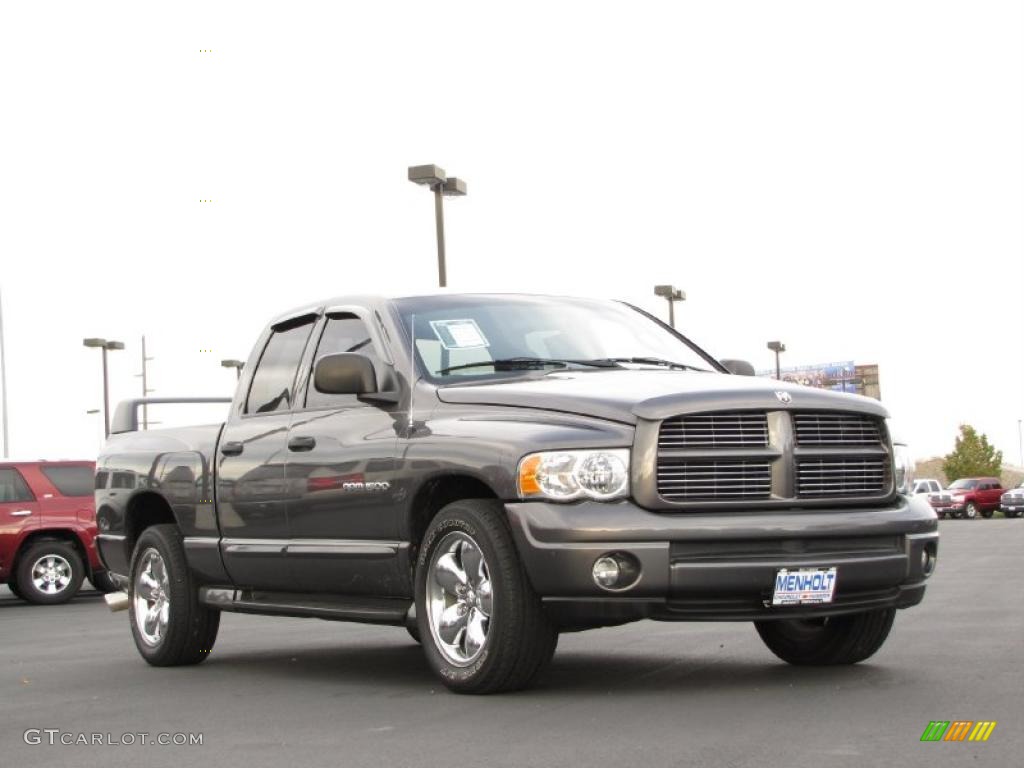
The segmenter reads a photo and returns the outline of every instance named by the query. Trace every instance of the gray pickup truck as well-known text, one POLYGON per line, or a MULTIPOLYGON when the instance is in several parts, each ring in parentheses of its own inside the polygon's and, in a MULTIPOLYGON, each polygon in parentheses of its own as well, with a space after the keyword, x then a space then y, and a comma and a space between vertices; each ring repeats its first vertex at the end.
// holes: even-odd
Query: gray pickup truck
POLYGON ((910 497, 911 469, 906 449, 891 439, 885 408, 874 400, 752 377, 749 363, 716 360, 658 319, 625 303, 536 295, 448 295, 399 298, 346 297, 298 309, 271 322, 254 346, 223 424, 139 432, 139 400, 120 403, 96 471, 134 480, 95 492, 99 551, 122 591, 138 651, 153 666, 195 664, 212 651, 222 610, 404 626, 422 644, 428 663, 452 691, 481 693, 521 689, 536 680, 554 653, 559 634, 645 619, 750 621, 772 653, 795 665, 851 664, 871 656, 887 638, 897 609, 920 603, 937 558, 937 518, 926 499, 910 497))

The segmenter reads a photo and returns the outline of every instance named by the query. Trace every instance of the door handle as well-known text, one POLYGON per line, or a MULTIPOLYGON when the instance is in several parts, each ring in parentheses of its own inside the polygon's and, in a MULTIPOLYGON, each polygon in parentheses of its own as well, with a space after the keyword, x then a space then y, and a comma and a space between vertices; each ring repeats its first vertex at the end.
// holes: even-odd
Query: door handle
POLYGON ((312 450, 316 444, 315 438, 310 436, 296 436, 289 439, 288 445, 289 450, 296 452, 307 451, 312 450))
POLYGON ((31 510, 25 509, 17 510, 10 513, 12 517, 23 517, 28 516, 32 514, 31 510))
POLYGON ((220 448, 222 455, 229 456, 235 456, 240 455, 243 451, 244 445, 242 442, 234 441, 230 441, 222 444, 220 448))

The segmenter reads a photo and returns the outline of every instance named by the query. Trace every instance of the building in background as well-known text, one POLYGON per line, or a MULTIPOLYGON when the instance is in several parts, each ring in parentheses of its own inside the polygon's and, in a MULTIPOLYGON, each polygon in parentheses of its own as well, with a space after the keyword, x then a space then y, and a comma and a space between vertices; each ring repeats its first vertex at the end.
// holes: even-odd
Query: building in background
MULTIPOLYGON (((830 390, 863 395, 881 400, 880 388, 879 367, 875 364, 858 365, 853 361, 845 361, 793 367, 785 367, 781 369, 781 379, 788 382, 830 390)), ((759 371, 758 376, 774 377, 774 371, 759 371)))

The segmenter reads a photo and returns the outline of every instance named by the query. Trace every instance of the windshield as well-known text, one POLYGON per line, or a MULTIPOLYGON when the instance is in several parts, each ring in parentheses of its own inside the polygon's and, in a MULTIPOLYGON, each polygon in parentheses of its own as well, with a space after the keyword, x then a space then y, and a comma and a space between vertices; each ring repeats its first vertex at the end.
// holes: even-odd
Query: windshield
POLYGON ((964 489, 975 489, 979 481, 970 479, 961 479, 954 482, 949 486, 949 490, 964 489))
POLYGON ((445 383, 522 375, 523 371, 582 370, 647 367, 669 370, 692 369, 707 371, 717 370, 714 361, 695 346, 676 336, 640 312, 624 304, 612 301, 524 296, 482 296, 466 295, 407 298, 394 301, 406 330, 413 326, 417 358, 428 378, 445 383))

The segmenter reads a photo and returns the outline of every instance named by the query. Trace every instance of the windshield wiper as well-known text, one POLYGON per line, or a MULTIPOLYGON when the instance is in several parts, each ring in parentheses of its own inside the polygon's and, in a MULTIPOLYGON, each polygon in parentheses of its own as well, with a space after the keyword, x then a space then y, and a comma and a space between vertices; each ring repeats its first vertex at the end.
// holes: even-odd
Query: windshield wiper
POLYGON ((533 370, 551 366, 564 368, 570 365, 577 365, 601 368, 617 368, 619 361, 611 359, 597 360, 583 360, 529 357, 513 357, 455 365, 438 370, 436 374, 443 375, 455 371, 480 367, 493 367, 495 371, 533 370))
POLYGON ((703 370, 697 367, 654 357, 647 357, 640 356, 636 357, 626 357, 604 358, 590 362, 613 363, 615 364, 626 363, 658 366, 680 370, 694 370, 696 371, 703 370))

